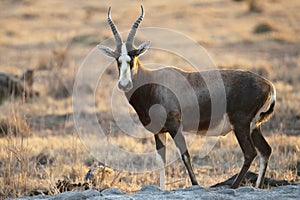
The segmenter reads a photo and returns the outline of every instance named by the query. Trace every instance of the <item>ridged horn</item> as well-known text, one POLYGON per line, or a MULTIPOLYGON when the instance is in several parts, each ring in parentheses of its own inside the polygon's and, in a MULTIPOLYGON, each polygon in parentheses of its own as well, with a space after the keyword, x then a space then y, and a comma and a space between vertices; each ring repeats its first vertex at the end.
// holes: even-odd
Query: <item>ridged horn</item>
POLYGON ((120 35, 115 25, 110 16, 111 7, 109 7, 108 11, 108 15, 107 19, 112 31, 115 38, 115 40, 117 44, 117 46, 120 46, 122 44, 122 40, 120 35))
POLYGON ((144 10, 142 4, 141 6, 141 14, 137 20, 136 20, 131 29, 127 38, 126 43, 130 48, 133 48, 133 42, 137 29, 139 25, 143 19, 144 15, 144 10))

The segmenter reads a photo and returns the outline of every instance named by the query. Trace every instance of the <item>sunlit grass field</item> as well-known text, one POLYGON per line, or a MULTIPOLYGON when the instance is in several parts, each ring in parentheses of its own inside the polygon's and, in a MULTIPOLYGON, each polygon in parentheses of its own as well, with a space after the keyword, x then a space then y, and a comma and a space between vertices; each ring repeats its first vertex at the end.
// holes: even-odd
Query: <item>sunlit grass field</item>
MULTIPOLYGON (((112 16, 120 31, 127 31, 141 11, 138 4, 142 3, 146 11, 146 15, 141 27, 162 27, 176 30, 193 39, 206 49, 216 66, 223 69, 241 69, 253 71, 273 81, 277 91, 277 102, 274 116, 261 128, 273 150, 266 176, 273 178, 299 182, 300 160, 300 55, 300 13, 300 1, 268 0, 257 1, 209 0, 201 1, 191 0, 178 2, 168 1, 97 1, 23 0, 3 0, 0 5, 0 71, 20 76, 27 67, 35 70, 34 88, 41 95, 24 103, 21 99, 8 100, 0 106, 0 198, 39 194, 55 194, 68 189, 85 190, 84 180, 86 173, 98 163, 84 145, 78 134, 73 118, 72 93, 77 71, 86 56, 97 44, 112 36, 106 21, 107 8, 112 5, 112 16), (64 182, 66 187, 60 187, 59 182, 64 182)), ((200 185, 207 187, 225 180, 238 172, 243 162, 242 152, 232 132, 220 138, 212 150, 205 157, 201 155, 204 137, 192 137, 193 143, 190 147, 195 172, 200 185)), ((152 171, 141 173, 133 173, 112 169, 108 166, 100 169, 96 181, 87 183, 89 188, 102 189, 115 186, 126 192, 138 191, 143 185, 159 184, 159 171, 152 171)), ((109 127, 114 122, 110 112, 110 92, 117 82, 118 72, 114 62, 105 72, 103 88, 94 91, 90 88, 85 89, 95 93, 95 111, 102 126, 109 127)), ((167 166, 166 189, 182 188, 191 185, 188 175, 180 159, 167 166)), ((155 149, 154 139, 137 142, 119 131, 109 135, 109 140, 114 141, 131 150, 155 149)), ((159 63, 186 68, 185 63, 165 53, 150 52, 141 58, 144 63, 159 63)), ((259 159, 255 159, 250 171, 259 171, 259 159)), ((147 39, 137 33, 138 41, 147 39)), ((170 140, 170 148, 174 147, 170 140)))

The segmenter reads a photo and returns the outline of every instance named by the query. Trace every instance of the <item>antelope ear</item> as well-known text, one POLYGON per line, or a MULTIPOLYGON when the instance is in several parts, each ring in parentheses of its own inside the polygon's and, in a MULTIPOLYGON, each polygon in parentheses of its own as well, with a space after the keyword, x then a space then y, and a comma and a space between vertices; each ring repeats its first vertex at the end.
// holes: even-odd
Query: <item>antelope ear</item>
POLYGON ((150 45, 150 41, 145 41, 147 42, 143 42, 138 48, 136 53, 137 55, 138 56, 143 54, 149 49, 150 45))
POLYGON ((97 48, 102 51, 102 54, 103 52, 106 56, 114 58, 117 58, 117 54, 111 49, 108 47, 101 45, 97 45, 97 48))

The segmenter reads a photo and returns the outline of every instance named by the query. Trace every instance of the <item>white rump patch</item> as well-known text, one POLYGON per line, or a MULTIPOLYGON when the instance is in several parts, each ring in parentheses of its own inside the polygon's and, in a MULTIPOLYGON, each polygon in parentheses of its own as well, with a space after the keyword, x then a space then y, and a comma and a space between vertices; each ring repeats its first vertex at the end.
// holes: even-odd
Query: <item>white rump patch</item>
POLYGON ((267 100, 264 104, 256 114, 252 121, 250 125, 251 133, 253 129, 254 130, 257 125, 258 125, 260 116, 261 113, 266 112, 269 110, 271 105, 274 101, 276 97, 276 92, 274 87, 271 83, 272 87, 272 91, 271 91, 267 100))

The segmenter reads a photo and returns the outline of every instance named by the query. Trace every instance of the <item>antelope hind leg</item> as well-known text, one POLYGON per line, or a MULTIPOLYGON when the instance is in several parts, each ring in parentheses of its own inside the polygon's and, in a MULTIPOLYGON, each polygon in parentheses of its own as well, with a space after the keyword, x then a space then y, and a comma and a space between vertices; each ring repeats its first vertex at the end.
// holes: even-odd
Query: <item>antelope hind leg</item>
POLYGON ((271 154, 272 149, 271 148, 264 138, 261 132, 260 125, 253 130, 253 131, 251 135, 253 142, 259 154, 260 160, 260 168, 258 177, 256 183, 256 187, 258 188, 262 188, 263 186, 265 173, 267 168, 269 158, 271 154))
POLYGON ((243 152, 244 156, 244 162, 242 167, 237 177, 231 187, 234 188, 238 188, 241 182, 244 178, 251 164, 255 157, 256 157, 257 153, 254 146, 252 139, 250 135, 250 126, 249 124, 245 125, 240 124, 235 126, 234 127, 234 132, 241 148, 243 152))

